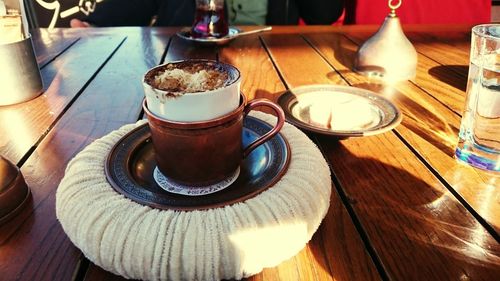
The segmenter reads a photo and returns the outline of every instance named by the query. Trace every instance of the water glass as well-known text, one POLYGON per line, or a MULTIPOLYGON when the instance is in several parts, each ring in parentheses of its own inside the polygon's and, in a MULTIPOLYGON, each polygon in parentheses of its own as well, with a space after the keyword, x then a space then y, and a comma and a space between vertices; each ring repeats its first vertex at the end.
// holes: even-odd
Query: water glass
POLYGON ((487 170, 500 172, 500 24, 486 24, 473 27, 470 56, 470 61, 467 88, 467 95, 465 107, 460 128, 458 145, 455 153, 457 158, 475 167, 487 170))

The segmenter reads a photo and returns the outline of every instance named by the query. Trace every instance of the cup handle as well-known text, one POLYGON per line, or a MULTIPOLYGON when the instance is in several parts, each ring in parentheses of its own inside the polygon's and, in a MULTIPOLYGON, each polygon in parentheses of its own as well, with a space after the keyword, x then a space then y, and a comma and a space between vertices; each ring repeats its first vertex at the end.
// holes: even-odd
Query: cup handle
POLYGON ((274 136, 280 131, 284 124, 285 120, 285 116, 283 111, 281 107, 274 103, 269 100, 263 99, 256 99, 251 101, 245 106, 244 111, 244 117, 254 108, 259 106, 263 106, 270 107, 275 113, 277 118, 277 122, 273 129, 268 132, 256 140, 254 141, 243 150, 243 158, 245 158, 256 148, 267 141, 274 136))

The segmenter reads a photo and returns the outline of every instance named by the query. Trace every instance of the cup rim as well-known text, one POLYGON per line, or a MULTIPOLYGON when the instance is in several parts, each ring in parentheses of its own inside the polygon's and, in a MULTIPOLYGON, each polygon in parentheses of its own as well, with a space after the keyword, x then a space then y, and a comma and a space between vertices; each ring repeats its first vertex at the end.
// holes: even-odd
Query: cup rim
POLYGON ((496 23, 491 23, 487 24, 482 24, 472 27, 472 33, 479 37, 492 39, 495 40, 500 40, 500 36, 498 37, 493 36, 480 31, 481 28, 486 27, 496 27, 500 28, 500 24, 496 23))
POLYGON ((142 82, 153 90, 163 93, 169 93, 178 97, 187 96, 192 96, 213 94, 213 93, 230 87, 238 83, 241 79, 241 73, 238 68, 231 64, 214 60, 208 59, 186 59, 182 60, 179 60, 167 62, 149 69, 143 76, 142 82), (152 72, 158 69, 170 64, 175 64, 184 63, 187 62, 208 62, 217 64, 222 65, 236 71, 237 75, 235 79, 226 85, 219 87, 215 89, 211 90, 196 92, 188 92, 180 94, 176 92, 172 92, 159 89, 155 87, 146 81, 146 77, 152 72))
POLYGON ((160 123, 160 125, 171 128, 186 129, 203 129, 217 126, 225 123, 234 118, 234 117, 242 112, 247 103, 247 97, 242 93, 240 93, 240 102, 238 107, 230 112, 221 116, 212 119, 200 121, 179 121, 169 120, 161 117, 153 113, 148 109, 147 104, 147 99, 145 98, 143 99, 142 106, 145 113, 147 115, 148 121, 150 120, 156 123, 160 123))

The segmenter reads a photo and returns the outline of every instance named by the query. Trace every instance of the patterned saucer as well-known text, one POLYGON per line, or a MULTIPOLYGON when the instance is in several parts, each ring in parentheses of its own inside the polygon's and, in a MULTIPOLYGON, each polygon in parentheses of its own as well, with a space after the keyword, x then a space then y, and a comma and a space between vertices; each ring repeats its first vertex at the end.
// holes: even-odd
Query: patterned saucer
POLYGON ((221 38, 196 38, 192 36, 191 32, 191 28, 187 27, 188 28, 184 28, 178 32, 177 31, 177 36, 185 40, 193 42, 198 44, 210 46, 211 45, 224 45, 228 43, 234 39, 238 36, 238 34, 242 32, 239 28, 231 26, 230 25, 227 35, 221 38))
POLYGON ((189 196, 198 196, 205 195, 217 192, 222 190, 226 188, 232 184, 238 177, 240 173, 240 169, 239 167, 229 176, 221 181, 208 185, 195 186, 182 184, 172 180, 166 176, 156 167, 153 172, 153 176, 157 184, 167 192, 189 196))
POLYGON ((300 128, 311 132, 343 138, 352 137, 359 137, 380 134, 389 131, 399 125, 402 119, 402 115, 399 109, 389 100, 378 94, 368 90, 360 88, 335 85, 307 85, 291 89, 279 97, 278 102, 283 109, 288 122, 300 128))
MULTIPOLYGON (((234 178, 226 182, 227 186, 221 185, 216 188, 210 187, 194 192, 191 187, 189 192, 177 186, 160 185, 166 181, 155 175, 156 161, 150 133, 149 126, 145 124, 131 131, 120 139, 109 153, 105 167, 106 179, 117 192, 138 203, 160 209, 187 210, 200 210, 221 207, 244 201, 257 195, 274 185, 286 173, 290 160, 290 147, 284 136, 279 133, 268 141, 257 148, 240 162, 240 169, 235 174, 234 178)), ((244 147, 272 129, 271 125, 255 117, 247 116, 244 120, 242 138, 244 147)))
POLYGON ((192 36, 191 32, 191 28, 189 27, 184 28, 177 32, 177 36, 185 40, 193 42, 201 45, 212 46, 216 45, 221 46, 226 44, 238 37, 268 31, 272 30, 272 27, 270 26, 255 27, 252 29, 244 31, 238 28, 233 26, 229 26, 227 35, 223 37, 219 38, 215 38, 211 37, 207 38, 197 38, 192 36))

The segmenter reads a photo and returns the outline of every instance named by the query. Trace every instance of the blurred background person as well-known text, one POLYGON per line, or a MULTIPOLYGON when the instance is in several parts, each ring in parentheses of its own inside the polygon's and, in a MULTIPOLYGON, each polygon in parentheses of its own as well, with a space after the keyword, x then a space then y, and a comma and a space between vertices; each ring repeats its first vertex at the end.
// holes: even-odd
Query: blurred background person
MULTIPOLYGON (((80 19, 73 19, 70 23, 71 27, 81 27, 96 26, 100 27, 117 26, 189 26, 193 23, 196 6, 195 0, 105 0, 98 5, 93 13, 80 19)), ((230 25, 297 25, 300 18, 307 24, 318 24, 327 25, 336 22, 342 14, 344 7, 344 0, 225 0, 226 12, 230 25)))

